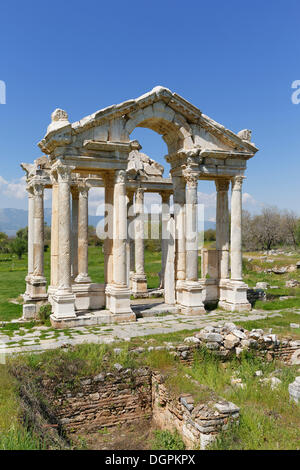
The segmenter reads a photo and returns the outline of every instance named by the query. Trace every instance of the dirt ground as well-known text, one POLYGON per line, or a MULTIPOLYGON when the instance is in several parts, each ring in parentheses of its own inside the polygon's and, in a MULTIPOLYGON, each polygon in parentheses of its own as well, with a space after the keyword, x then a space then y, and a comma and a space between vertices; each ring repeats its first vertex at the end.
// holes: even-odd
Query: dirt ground
POLYGON ((143 420, 145 421, 134 422, 131 424, 120 425, 112 428, 103 428, 96 432, 85 435, 81 435, 80 438, 85 440, 88 450, 151 450, 151 443, 153 439, 153 433, 156 429, 150 420, 143 420))

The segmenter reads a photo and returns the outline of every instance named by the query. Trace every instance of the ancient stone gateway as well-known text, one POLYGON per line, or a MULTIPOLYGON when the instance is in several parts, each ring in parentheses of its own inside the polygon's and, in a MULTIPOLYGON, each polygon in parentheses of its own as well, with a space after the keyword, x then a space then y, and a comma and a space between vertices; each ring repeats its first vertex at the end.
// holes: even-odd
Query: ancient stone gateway
POLYGON ((235 134, 201 113, 199 109, 168 89, 159 86, 138 98, 105 108, 71 125, 65 111, 58 109, 53 112, 52 121, 39 145, 45 155, 31 164, 21 164, 27 175, 29 206, 28 274, 26 278, 27 287, 24 296, 26 303, 38 305, 48 299, 52 306, 51 322, 55 327, 60 327, 117 321, 129 321, 137 319, 131 305, 131 293, 144 293, 147 289, 147 281, 144 269, 143 226, 144 192, 158 192, 162 198, 162 230, 164 234, 162 242, 162 284, 165 290, 165 311, 172 308, 183 314, 197 314, 203 312, 207 302, 219 300, 219 305, 228 310, 247 310, 251 307, 247 299, 247 286, 242 279, 241 221, 242 209, 242 186, 247 160, 255 155, 258 150, 251 141, 251 131, 245 130, 235 134), (91 187, 105 187, 105 285, 92 283, 88 273, 88 192, 91 187), (216 249, 202 252, 202 276, 198 279, 198 253, 197 194, 198 180, 215 180, 217 192, 217 238, 216 249), (163 167, 141 152, 139 142, 130 140, 130 135, 136 127, 146 127, 161 135, 168 147, 167 161, 171 165, 170 178, 162 178, 163 167), (47 291, 43 265, 43 231, 44 223, 43 196, 44 188, 52 188, 51 259, 51 281, 47 291), (228 189, 232 187, 231 206, 231 236, 229 232, 228 189), (170 197, 173 193, 174 217, 170 216, 170 197))

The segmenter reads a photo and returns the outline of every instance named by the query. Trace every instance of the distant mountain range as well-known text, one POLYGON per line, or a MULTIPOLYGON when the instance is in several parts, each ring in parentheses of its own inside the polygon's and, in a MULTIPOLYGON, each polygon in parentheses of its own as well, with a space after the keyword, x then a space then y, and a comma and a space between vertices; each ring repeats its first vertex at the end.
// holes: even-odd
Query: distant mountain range
MULTIPOLYGON (((14 236, 19 229, 28 226, 28 211, 21 209, 6 208, 4 209, 0 209, 0 232, 4 232, 10 236, 14 236)), ((99 216, 89 215, 89 224, 96 227, 99 222, 103 219, 103 216, 99 216)), ((50 227, 51 223, 51 208, 45 208, 45 221, 50 227)), ((205 230, 210 229, 215 229, 216 223, 209 221, 205 221, 204 224, 205 230)))

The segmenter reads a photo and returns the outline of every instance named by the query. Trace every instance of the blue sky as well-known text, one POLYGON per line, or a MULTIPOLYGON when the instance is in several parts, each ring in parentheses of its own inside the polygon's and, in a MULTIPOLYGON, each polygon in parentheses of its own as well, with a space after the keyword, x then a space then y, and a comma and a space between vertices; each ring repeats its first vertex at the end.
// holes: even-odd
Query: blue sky
MULTIPOLYGON (((105 106, 138 96, 158 85, 166 86, 189 100, 206 114, 235 132, 245 128, 253 129, 253 140, 261 150, 249 163, 244 191, 252 197, 252 209, 256 202, 292 209, 300 214, 299 161, 300 137, 300 105, 291 104, 292 82, 300 78, 300 3, 296 1, 270 1, 216 0, 212 2, 197 0, 184 2, 175 0, 127 1, 56 1, 3 1, 0 7, 0 80, 5 81, 7 88, 7 103, 0 106, 0 207, 26 207, 20 162, 30 162, 41 154, 36 144, 44 135, 52 112, 57 106, 68 111, 70 120, 74 121, 105 106)), ((167 151, 164 142, 152 132, 139 130, 131 135, 139 139, 145 152, 159 161, 167 151)), ((213 184, 199 182, 199 191, 210 195, 214 190, 213 184)))

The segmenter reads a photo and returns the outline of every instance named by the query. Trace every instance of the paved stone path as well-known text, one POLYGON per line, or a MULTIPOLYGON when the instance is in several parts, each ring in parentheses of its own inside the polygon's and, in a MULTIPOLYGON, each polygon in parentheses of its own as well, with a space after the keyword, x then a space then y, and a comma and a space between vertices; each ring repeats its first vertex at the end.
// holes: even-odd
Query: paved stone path
POLYGON ((239 322, 240 321, 261 319, 274 316, 282 316, 277 312, 271 313, 253 310, 251 313, 228 313, 217 311, 213 311, 209 313, 193 316, 174 314, 169 314, 161 316, 140 318, 134 323, 122 323, 106 325, 101 325, 60 330, 54 330, 53 328, 45 326, 38 326, 28 329, 22 326, 14 332, 12 336, 8 336, 0 333, 0 363, 2 355, 9 354, 36 351, 41 351, 58 348, 69 344, 73 345, 85 343, 112 343, 116 341, 123 340, 129 341, 133 337, 175 332, 183 330, 193 330, 202 328, 207 325, 214 323, 222 324, 226 321, 230 321, 239 322))

